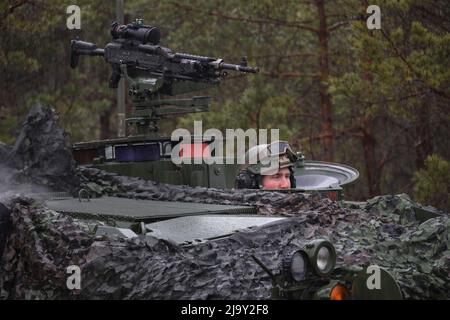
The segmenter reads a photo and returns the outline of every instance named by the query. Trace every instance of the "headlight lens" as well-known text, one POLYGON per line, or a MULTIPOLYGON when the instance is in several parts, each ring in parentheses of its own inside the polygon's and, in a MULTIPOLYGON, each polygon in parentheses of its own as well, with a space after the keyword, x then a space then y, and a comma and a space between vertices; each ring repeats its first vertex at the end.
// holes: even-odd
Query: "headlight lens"
POLYGON ((307 270, 307 261, 305 255, 300 251, 296 251, 292 256, 290 269, 292 278, 296 281, 301 281, 305 279, 306 278, 307 270))
POLYGON ((311 265, 314 273, 319 276, 326 276, 333 271, 336 260, 336 255, 334 247, 328 240, 322 239, 317 239, 310 242, 305 245, 304 250, 307 254, 310 260, 311 265))
POLYGON ((317 255, 317 266, 320 271, 325 272, 328 268, 331 261, 330 256, 331 258, 331 255, 330 250, 326 247, 324 246, 320 248, 317 255))
POLYGON ((285 248, 282 257, 282 271, 287 278, 298 282, 306 279, 310 270, 316 275, 320 277, 328 276, 333 270, 336 262, 336 253, 332 243, 324 239, 318 239, 307 242, 301 245, 289 246, 285 248))

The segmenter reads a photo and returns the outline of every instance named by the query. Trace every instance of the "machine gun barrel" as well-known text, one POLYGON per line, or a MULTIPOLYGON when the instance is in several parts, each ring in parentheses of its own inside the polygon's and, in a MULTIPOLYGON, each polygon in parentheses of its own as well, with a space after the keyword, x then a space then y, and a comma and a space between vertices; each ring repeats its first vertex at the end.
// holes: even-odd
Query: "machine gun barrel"
POLYGON ((260 69, 251 67, 240 65, 224 63, 220 63, 219 66, 220 69, 227 70, 234 70, 247 73, 257 73, 260 71, 258 70, 260 69))
POLYGON ((246 63, 246 58, 244 63, 239 65, 233 64, 224 63, 222 59, 219 59, 210 57, 194 55, 183 53, 174 53, 174 59, 185 59, 197 61, 207 64, 220 70, 233 70, 248 73, 256 73, 260 72, 258 68, 248 67, 246 63))
POLYGON ((146 53, 159 55, 171 61, 178 62, 182 60, 190 60, 199 62, 201 64, 205 64, 220 70, 231 70, 243 72, 248 73, 258 73, 259 69, 257 68, 249 67, 245 64, 240 64, 240 65, 224 63, 222 59, 217 59, 217 58, 195 55, 183 53, 174 53, 172 54, 170 49, 157 45, 144 45, 142 44, 138 46, 139 50, 146 53))

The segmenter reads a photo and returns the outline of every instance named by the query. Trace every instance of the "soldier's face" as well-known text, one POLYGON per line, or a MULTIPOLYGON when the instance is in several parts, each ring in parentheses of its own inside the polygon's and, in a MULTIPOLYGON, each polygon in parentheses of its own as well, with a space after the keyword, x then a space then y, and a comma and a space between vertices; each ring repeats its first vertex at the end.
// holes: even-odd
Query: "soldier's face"
POLYGON ((262 185, 264 189, 286 189, 291 188, 290 176, 290 172, 289 168, 281 168, 276 174, 263 176, 262 185))

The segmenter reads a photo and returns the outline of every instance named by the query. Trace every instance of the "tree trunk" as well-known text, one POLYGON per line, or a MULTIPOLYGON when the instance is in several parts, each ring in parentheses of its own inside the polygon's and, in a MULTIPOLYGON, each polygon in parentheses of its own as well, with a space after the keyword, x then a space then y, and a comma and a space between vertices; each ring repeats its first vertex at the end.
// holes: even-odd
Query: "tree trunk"
POLYGON ((427 104, 431 102, 424 98, 424 101, 421 108, 418 108, 416 115, 416 125, 415 123, 416 131, 415 143, 416 163, 416 169, 424 168, 424 162, 428 155, 432 154, 433 150, 432 137, 429 121, 430 121, 430 112, 429 107, 427 104))
POLYGON ((111 137, 110 122, 110 117, 112 112, 112 108, 110 108, 104 112, 100 115, 100 139, 108 139, 113 137, 111 137))
POLYGON ((320 86, 319 90, 321 107, 322 125, 322 133, 324 137, 322 141, 324 156, 324 161, 333 161, 333 148, 334 138, 332 118, 332 109, 331 98, 328 92, 329 68, 328 36, 329 37, 324 1, 322 0, 317 0, 315 1, 318 11, 318 15, 320 24, 318 33, 319 41, 319 55, 320 77, 320 86))
POLYGON ((373 134, 372 121, 366 118, 362 122, 362 136, 361 141, 363 146, 365 163, 366 168, 367 182, 369 193, 369 198, 380 194, 380 182, 381 172, 382 168, 377 167, 375 147, 376 149, 376 140, 373 134))

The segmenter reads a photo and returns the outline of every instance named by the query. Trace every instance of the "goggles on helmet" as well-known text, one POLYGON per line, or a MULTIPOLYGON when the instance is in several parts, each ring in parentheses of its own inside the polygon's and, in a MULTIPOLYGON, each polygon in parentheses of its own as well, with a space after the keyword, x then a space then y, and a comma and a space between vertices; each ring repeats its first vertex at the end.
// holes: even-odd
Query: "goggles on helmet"
POLYGON ((255 146, 249 150, 246 155, 247 165, 247 169, 253 173, 265 175, 271 175, 276 173, 280 168, 291 167, 298 159, 297 155, 292 150, 286 141, 276 141, 268 145, 266 144, 255 146))
POLYGON ((287 155, 289 159, 293 162, 297 161, 298 159, 297 155, 294 153, 290 146, 288 142, 284 141, 275 141, 267 146, 268 156, 274 156, 287 155))

